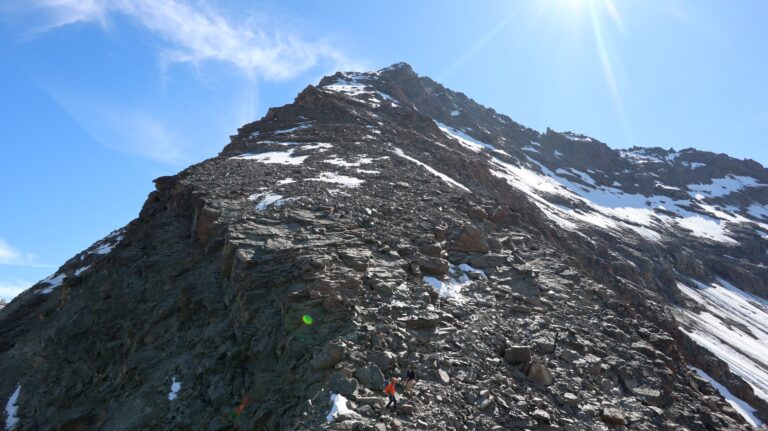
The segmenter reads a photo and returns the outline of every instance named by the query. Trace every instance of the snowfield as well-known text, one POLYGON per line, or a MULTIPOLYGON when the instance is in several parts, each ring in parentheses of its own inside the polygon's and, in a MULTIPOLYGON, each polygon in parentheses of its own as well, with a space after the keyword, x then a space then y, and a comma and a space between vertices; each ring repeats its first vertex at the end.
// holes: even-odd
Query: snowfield
POLYGON ((756 395, 768 401, 768 301, 741 290, 724 279, 718 280, 708 285, 692 279, 688 284, 678 283, 678 288, 695 304, 702 307, 699 311, 681 308, 674 310, 676 316, 681 323, 681 329, 697 343, 712 352, 728 364, 732 372, 740 376, 753 387, 756 395))
POLYGON ((660 241, 662 230, 682 231, 703 239, 729 244, 738 244, 728 233, 728 223, 753 223, 768 233, 768 225, 762 215, 768 215, 768 210, 755 206, 749 214, 756 217, 748 218, 737 214, 737 208, 718 209, 695 196, 720 196, 748 187, 761 186, 751 177, 735 177, 707 185, 691 185, 695 190, 693 200, 673 199, 664 195, 644 195, 625 192, 615 187, 621 185, 614 182, 614 186, 601 186, 587 173, 570 168, 558 168, 555 172, 528 156, 528 166, 508 163, 494 157, 491 161, 492 167, 489 171, 495 176, 506 179, 509 184, 528 194, 550 219, 565 229, 576 230, 586 224, 613 231, 618 235, 630 231, 650 241, 660 241), (557 197, 556 203, 551 202, 553 197, 557 197))

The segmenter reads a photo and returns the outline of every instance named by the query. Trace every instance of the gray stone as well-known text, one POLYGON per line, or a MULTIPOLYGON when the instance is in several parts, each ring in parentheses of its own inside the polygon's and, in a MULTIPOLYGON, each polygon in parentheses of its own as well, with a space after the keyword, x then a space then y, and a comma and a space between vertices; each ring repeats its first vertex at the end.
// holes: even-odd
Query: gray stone
POLYGON ((482 231, 474 226, 466 225, 460 233, 457 239, 451 242, 449 249, 452 250, 470 253, 486 253, 491 249, 482 231))
POLYGON ((417 255, 415 259, 417 263, 418 263, 422 273, 436 276, 441 277, 448 273, 449 268, 450 264, 447 260, 437 257, 433 257, 422 255, 417 255))
POLYGON ((357 369, 355 372, 355 377, 361 385, 369 389, 379 391, 384 389, 386 385, 385 377, 381 370, 378 366, 370 364, 357 369))
POLYGON ((528 371, 527 376, 533 381, 544 386, 548 386, 552 384, 554 380, 550 370, 545 366, 539 363, 532 363, 528 371))
POLYGON ((450 382, 450 378, 447 372, 441 369, 437 369, 437 378, 439 382, 443 384, 447 384, 450 382))
POLYGON ((536 409, 531 415, 537 422, 545 424, 549 424, 551 420, 551 416, 550 415, 547 411, 540 409, 536 409))
POLYGON ((367 270, 373 253, 366 249, 347 249, 338 252, 338 254, 340 259, 349 267, 362 272, 367 270))
POLYGON ((623 412, 617 408, 613 408, 607 407, 602 409, 601 415, 601 419, 606 423, 616 426, 621 426, 625 425, 626 421, 623 412))
POLYGON ((391 368, 394 364, 397 356, 390 352, 376 351, 368 353, 368 361, 374 364, 383 370, 387 370, 391 368))
POLYGON ((338 371, 332 374, 329 384, 331 391, 342 394, 346 397, 352 396, 355 392, 357 388, 358 383, 356 379, 352 377, 348 377, 344 372, 338 371))
POLYGON ((342 346, 334 344, 326 344, 324 347, 315 349, 312 365, 316 368, 330 368, 343 359, 344 350, 342 346))
POLYGON ((531 352, 531 348, 528 346, 510 346, 505 349, 504 354, 504 358, 507 362, 512 364, 519 363, 531 362, 532 355, 531 352))

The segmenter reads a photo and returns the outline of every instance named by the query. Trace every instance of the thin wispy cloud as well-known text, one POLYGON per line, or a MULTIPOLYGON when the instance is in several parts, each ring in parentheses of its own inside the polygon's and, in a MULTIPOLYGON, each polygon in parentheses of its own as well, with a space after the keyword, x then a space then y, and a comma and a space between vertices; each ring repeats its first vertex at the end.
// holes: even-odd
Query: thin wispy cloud
POLYGON ((0 238, 0 265, 24 266, 41 267, 45 266, 38 263, 37 258, 35 254, 22 252, 9 244, 7 242, 0 238))
POLYGON ((342 53, 325 41, 308 40, 281 24, 285 21, 255 14, 237 18, 231 18, 205 3, 193 3, 176 0, 34 0, 29 3, 37 10, 48 14, 48 22, 44 26, 44 31, 76 23, 97 23, 106 29, 110 24, 110 18, 117 15, 128 17, 150 32, 164 43, 160 53, 164 62, 197 64, 209 61, 231 63, 245 73, 264 79, 288 79, 312 68, 323 62, 328 62, 337 67, 351 67, 351 63, 342 53))
MULTIPOLYGON (((139 78, 118 75, 112 90, 94 92, 80 82, 72 86, 64 83, 39 80, 38 84, 90 136, 110 149, 178 166, 186 164, 210 153, 210 146, 198 129, 202 124, 190 124, 179 112, 199 113, 212 108, 205 103, 221 88, 235 96, 220 100, 215 112, 236 112, 219 133, 224 137, 242 122, 254 121, 257 108, 256 98, 259 82, 293 79, 306 72, 326 74, 339 69, 359 69, 359 65, 351 61, 328 40, 299 33, 296 29, 302 27, 287 17, 250 10, 229 11, 204 1, 187 0, 31 0, 15 4, 13 11, 0 6, 0 13, 12 16, 27 13, 38 26, 28 23, 26 39, 53 37, 58 28, 76 25, 93 25, 109 34, 139 30, 149 42, 141 47, 157 58, 159 69, 156 78, 162 88, 175 79, 184 82, 184 73, 190 73, 199 86, 185 91, 186 97, 200 89, 200 105, 190 105, 175 96, 164 97, 152 92, 153 81, 146 81, 147 93, 124 95, 119 79, 131 85, 139 78), (222 88, 218 80, 222 75, 229 78, 222 88), (192 66, 183 69, 174 65, 192 66)), ((215 126, 207 122, 206 131, 215 126)), ((139 72, 142 65, 132 64, 139 72)))
POLYGON ((156 161, 171 164, 181 164, 189 162, 183 143, 185 142, 173 128, 157 116, 145 110, 126 107, 114 107, 54 88, 45 88, 48 94, 86 133, 106 147, 119 152, 143 157, 156 161))
POLYGON ((32 283, 23 280, 14 279, 10 280, 0 280, 0 298, 8 302, 22 292, 32 286, 32 283))

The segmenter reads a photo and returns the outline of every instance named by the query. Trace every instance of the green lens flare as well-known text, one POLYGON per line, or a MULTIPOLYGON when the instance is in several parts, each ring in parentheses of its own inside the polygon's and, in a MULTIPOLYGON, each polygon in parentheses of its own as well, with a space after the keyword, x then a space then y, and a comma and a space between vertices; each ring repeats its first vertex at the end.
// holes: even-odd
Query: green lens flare
POLYGON ((311 325, 313 322, 313 318, 309 315, 306 314, 302 316, 302 320, 304 324, 309 325, 311 325))

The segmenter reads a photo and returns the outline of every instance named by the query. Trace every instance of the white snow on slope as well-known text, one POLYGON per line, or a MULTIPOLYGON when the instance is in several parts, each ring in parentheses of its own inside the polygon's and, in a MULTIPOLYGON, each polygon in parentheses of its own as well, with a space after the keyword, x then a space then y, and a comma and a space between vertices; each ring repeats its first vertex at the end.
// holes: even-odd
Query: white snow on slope
POLYGON ((753 218, 759 220, 768 220, 768 206, 762 204, 752 203, 747 209, 748 214, 753 218))
POLYGON ((262 211, 266 210, 269 206, 273 206, 278 208, 287 203, 289 199, 283 199, 283 196, 278 194, 274 194, 270 192, 260 193, 249 196, 248 199, 252 201, 260 200, 257 204, 255 208, 258 211, 262 211))
POLYGON ((726 243, 737 244, 737 242, 728 236, 726 234, 723 223, 697 215, 691 216, 677 220, 677 225, 690 231, 693 235, 713 240, 714 241, 726 243))
POLYGON ((550 219, 562 227, 572 230, 578 229, 578 222, 591 224, 605 229, 618 230, 626 229, 631 230, 650 240, 657 240, 661 237, 652 228, 656 221, 653 217, 653 210, 644 208, 646 197, 625 194, 618 190, 607 187, 591 189, 578 184, 557 175, 542 165, 539 165, 544 173, 540 173, 526 167, 512 165, 493 157, 491 173, 498 177, 505 178, 509 184, 528 194, 550 219), (544 197, 548 195, 559 195, 588 208, 592 211, 576 210, 551 203, 544 197))
POLYGON ((172 383, 170 389, 170 390, 167 396, 169 401, 172 401, 176 399, 181 387, 181 382, 177 382, 174 375, 173 375, 172 379, 172 383))
POLYGON ((359 419, 362 417, 357 413, 348 408, 347 404, 347 400, 342 394, 332 393, 330 399, 332 403, 332 408, 326 416, 327 422, 333 422, 336 417, 340 415, 351 418, 355 418, 359 419))
POLYGON ((107 254, 111 252, 113 248, 113 245, 107 244, 101 244, 93 253, 101 255, 103 255, 107 254))
MULTIPOLYGON (((90 253, 94 253, 100 255, 105 255, 111 252, 114 247, 123 240, 123 229, 117 229, 101 240, 96 243, 100 245, 90 253)), ((81 260, 84 256, 83 254, 81 260)))
POLYGON ((734 395, 724 386, 718 382, 702 370, 691 366, 690 368, 696 372, 701 377, 708 381, 725 399, 748 423, 755 427, 760 427, 763 423, 756 415, 757 410, 753 408, 747 403, 734 395))
POLYGON ((766 187, 768 185, 760 183, 757 179, 751 177, 745 176, 728 175, 725 177, 712 179, 712 184, 690 184, 686 187, 690 190, 689 194, 696 199, 700 199, 699 196, 710 197, 718 197, 727 195, 741 190, 748 187, 766 187))
POLYGON ((436 124, 441 131, 448 137, 458 141, 463 146, 475 152, 479 152, 485 149, 493 151, 500 151, 496 147, 482 142, 473 138, 462 131, 451 127, 439 122, 435 121, 436 124))
POLYGON ((396 147, 392 146, 393 152, 397 155, 418 165, 423 167, 432 174, 438 177, 451 186, 460 188, 467 192, 471 191, 466 187, 446 175, 441 173, 422 162, 414 158, 407 155, 400 149, 396 147))
POLYGON ((449 268, 449 273, 443 280, 433 276, 424 276, 423 281, 431 286, 438 294, 441 297, 459 302, 463 302, 466 298, 462 293, 462 289, 470 285, 473 280, 467 275, 474 272, 479 278, 483 279, 487 278, 486 274, 481 270, 474 268, 467 264, 463 264, 456 266, 451 264, 449 268))
POLYGON ((706 166, 706 164, 697 162, 692 162, 682 161, 681 164, 690 168, 693 170, 693 169, 697 169, 697 168, 706 166))
POLYGON ((6 417, 6 421, 5 428, 7 431, 12 430, 19 424, 18 411, 18 404, 17 406, 18 398, 20 393, 21 385, 17 385, 16 389, 11 395, 5 407, 6 417))
POLYGON ((629 150, 620 150, 620 156, 635 164, 660 163, 667 163, 676 158, 679 153, 673 153, 663 158, 660 156, 651 152, 646 148, 639 148, 641 149, 629 150))
POLYGON ((529 157, 530 166, 517 166, 492 157, 491 174, 506 179, 509 184, 528 194, 547 216, 562 227, 572 230, 578 229, 579 223, 585 223, 611 230, 630 230, 650 240, 660 240, 660 228, 679 229, 688 229, 691 235, 710 240, 736 245, 726 229, 728 223, 756 222, 761 229, 768 230, 768 223, 761 223, 736 214, 737 208, 728 208, 730 213, 700 201, 694 202, 700 212, 693 211, 690 206, 694 203, 688 199, 678 200, 662 195, 645 195, 628 193, 611 186, 599 186, 589 174, 573 169, 566 170, 561 168, 554 172, 529 157), (556 205, 546 198, 552 195, 559 196, 556 205), (571 180, 576 175, 586 184, 576 183, 571 180), (565 205, 562 198, 571 203, 570 207, 565 205), (537 165, 541 172, 535 170, 531 165, 537 165))
POLYGON ((313 181, 319 181, 337 184, 347 187, 352 188, 356 187, 365 182, 364 180, 331 172, 322 172, 319 177, 315 178, 309 178, 304 180, 313 181))
POLYGON ((292 149, 284 152, 274 151, 255 154, 248 153, 232 157, 229 159, 252 160, 262 163, 273 164, 298 165, 301 164, 309 155, 299 156, 292 156, 295 150, 292 149))
POLYGON ((768 401, 768 301, 739 289, 722 278, 708 285, 691 279, 692 286, 678 282, 678 288, 689 298, 700 305, 703 309, 697 313, 687 308, 681 308, 674 310, 683 330, 697 343, 712 352, 728 364, 731 371, 741 377, 752 386, 756 395, 768 401))
POLYGON ((576 141, 591 142, 592 138, 577 135, 572 133, 566 132, 561 134, 563 135, 563 136, 572 141, 576 141))
POLYGON ((74 271, 74 276, 78 276, 80 275, 84 272, 89 269, 91 265, 86 265, 88 266, 81 267, 74 271))
POLYGON ((366 164, 372 164, 375 160, 386 159, 389 157, 387 156, 377 158, 373 158, 362 156, 358 157, 356 161, 350 162, 335 156, 329 159, 323 160, 324 163, 335 164, 333 165, 348 167, 357 167, 366 164))
POLYGON ((400 102, 386 94, 376 90, 371 86, 362 81, 367 78, 371 78, 379 73, 376 72, 368 72, 364 73, 354 72, 345 72, 342 77, 332 84, 325 85, 319 88, 323 90, 342 94, 354 99, 365 103, 374 108, 377 108, 385 101, 389 103, 394 107, 398 107, 400 102))
POLYGON ((302 145, 301 150, 318 150, 318 152, 324 152, 328 149, 333 147, 332 144, 326 143, 311 143, 313 144, 308 144, 302 145))
POLYGON ((66 274, 62 273, 57 273, 50 276, 46 279, 41 282, 49 285, 38 291, 39 294, 48 294, 52 292, 61 285, 66 278, 66 274))
POLYGON ((301 130, 307 129, 312 127, 312 125, 308 123, 301 123, 294 127, 288 129, 278 130, 277 130, 271 133, 276 134, 283 134, 292 133, 301 130))

